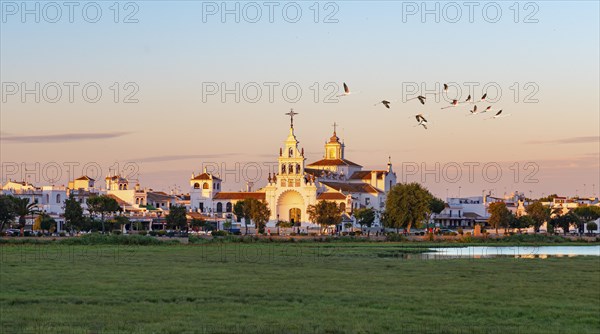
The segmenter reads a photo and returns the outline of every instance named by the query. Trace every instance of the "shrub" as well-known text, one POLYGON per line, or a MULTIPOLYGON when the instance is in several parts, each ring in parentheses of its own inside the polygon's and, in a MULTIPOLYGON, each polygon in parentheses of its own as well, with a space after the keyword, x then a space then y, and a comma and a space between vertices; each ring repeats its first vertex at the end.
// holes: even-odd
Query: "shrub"
POLYGON ((93 234, 88 234, 78 238, 71 238, 58 241, 58 243, 72 245, 99 245, 103 244, 110 245, 155 245, 178 244, 178 240, 162 241, 148 236, 132 235, 107 235, 92 233, 93 234))
POLYGON ((65 237, 66 235, 67 234, 63 231, 62 230, 59 234, 60 237, 65 237))
POLYGON ((588 232, 591 231, 596 231, 598 227, 598 225, 594 222, 590 222, 588 223, 587 224, 587 228, 588 232))
POLYGON ((112 234, 118 235, 122 234, 122 231, 120 230, 114 230, 113 229, 112 234))
POLYGON ((164 230, 159 230, 157 233, 158 236, 164 236, 168 233, 164 230))
POLYGON ((147 233, 151 236, 156 236, 157 234, 157 232, 153 230, 152 230, 147 233))
POLYGON ((138 232, 138 234, 143 236, 147 235, 148 232, 146 230, 142 230, 138 232))
POLYGON ((457 230, 458 234, 463 235, 463 229, 459 227, 457 230))
POLYGON ((226 231, 220 230, 218 231, 211 232, 213 237, 217 237, 226 236, 230 234, 226 231))
POLYGON ((406 239, 403 235, 395 233, 387 233, 386 236, 386 241, 394 242, 398 242, 405 241, 406 239))

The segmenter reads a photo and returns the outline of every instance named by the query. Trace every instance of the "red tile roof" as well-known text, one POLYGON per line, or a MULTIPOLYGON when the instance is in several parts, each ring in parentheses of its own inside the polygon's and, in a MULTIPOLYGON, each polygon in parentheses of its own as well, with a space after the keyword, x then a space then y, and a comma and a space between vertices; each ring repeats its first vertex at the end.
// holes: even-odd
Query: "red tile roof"
POLYGON ((363 167, 359 165, 346 159, 324 159, 317 161, 307 165, 309 166, 350 166, 363 167))
POLYGON ((77 180, 86 180, 95 181, 95 180, 85 175, 83 176, 82 176, 76 179, 77 180))
POLYGON ((130 204, 124 201, 118 197, 112 194, 108 194, 107 196, 112 198, 116 200, 120 207, 121 206, 126 206, 130 204))
POLYGON ((370 180, 371 178, 371 174, 373 173, 377 173, 376 178, 379 179, 383 177, 383 176, 387 174, 387 172, 385 171, 375 170, 377 171, 359 171, 355 172, 351 175, 349 179, 357 180, 370 180))
POLYGON ((363 183, 347 183, 337 182, 321 181, 321 183, 329 187, 338 191, 349 193, 381 193, 383 192, 375 188, 369 184, 363 183))
POLYGON ((207 173, 203 173, 194 177, 192 180, 216 180, 221 181, 221 179, 211 174, 207 173))
POLYGON ((220 192, 215 195, 213 199, 218 199, 237 200, 241 200, 245 199, 252 198, 259 200, 263 200, 267 199, 265 193, 261 192, 220 192))
POLYGON ((345 200, 347 196, 339 192, 326 192, 318 195, 317 200, 345 200))

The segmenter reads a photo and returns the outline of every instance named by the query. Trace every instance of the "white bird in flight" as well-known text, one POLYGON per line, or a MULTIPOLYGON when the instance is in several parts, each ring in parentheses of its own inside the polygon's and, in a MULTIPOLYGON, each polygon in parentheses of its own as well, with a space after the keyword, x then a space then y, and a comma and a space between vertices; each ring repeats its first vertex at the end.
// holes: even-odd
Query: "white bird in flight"
POLYGON ((339 97, 347 96, 350 95, 359 93, 357 92, 351 92, 347 84, 344 81, 343 85, 344 89, 344 93, 340 95, 336 96, 339 97))
POLYGON ((422 105, 424 105, 426 101, 426 97, 421 95, 418 96, 413 98, 411 98, 406 101, 415 100, 413 99, 418 99, 422 105))
POLYGON ((390 109, 390 106, 391 102, 386 100, 382 100, 382 101, 375 104, 373 105, 376 106, 379 104, 383 104, 387 109, 390 109))
POLYGON ((491 117, 486 119, 486 120, 489 119, 494 119, 507 117, 511 116, 511 114, 507 114, 501 115, 503 111, 504 110, 499 110, 495 115, 491 117))
POLYGON ((459 103, 459 101, 455 99, 450 103, 450 106, 440 108, 443 109, 452 108, 457 106, 459 103))
POLYGON ((415 126, 423 126, 424 129, 427 129, 427 121, 422 114, 418 114, 414 116, 418 122, 419 123, 415 126))

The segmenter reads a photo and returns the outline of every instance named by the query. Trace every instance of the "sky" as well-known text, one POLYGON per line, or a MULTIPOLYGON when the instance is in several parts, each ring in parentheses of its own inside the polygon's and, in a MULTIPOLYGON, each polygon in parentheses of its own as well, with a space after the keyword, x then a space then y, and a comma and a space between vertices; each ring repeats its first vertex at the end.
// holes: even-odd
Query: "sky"
POLYGON ((28 2, 0 1, 0 75, 2 86, 0 121, 0 156, 3 184, 8 179, 26 179, 37 184, 63 184, 85 173, 102 180, 112 168, 154 190, 188 192, 190 176, 207 166, 225 178, 224 190, 239 191, 247 180, 263 186, 289 130, 288 110, 296 110, 295 131, 309 163, 321 158, 334 121, 338 124, 337 133, 346 145, 346 158, 370 169, 384 169, 390 156, 399 181, 421 182, 439 197, 522 192, 534 198, 552 193, 592 196, 600 192, 600 44, 599 5, 598 1, 472 2, 349 1, 326 2, 221 2, 179 1, 83 2, 28 2), (444 109, 454 97, 463 101, 471 93, 480 111, 491 105, 490 112, 471 116, 472 103, 444 109), (428 130, 418 126, 414 115, 421 113, 428 119, 428 130), (351 87, 352 95, 340 97, 343 81, 351 87), (427 93, 426 105, 408 98, 427 93), (392 102, 390 110, 376 103, 384 99, 392 102), (506 117, 490 119, 500 109, 506 117), (449 83, 448 92, 442 92, 442 84, 449 83), (487 101, 479 101, 484 92, 488 94, 487 101))

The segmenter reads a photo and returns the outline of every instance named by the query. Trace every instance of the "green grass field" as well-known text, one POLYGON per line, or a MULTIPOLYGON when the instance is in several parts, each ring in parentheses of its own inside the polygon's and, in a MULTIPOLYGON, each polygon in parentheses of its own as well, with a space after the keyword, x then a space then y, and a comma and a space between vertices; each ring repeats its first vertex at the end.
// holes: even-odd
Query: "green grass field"
POLYGON ((253 333, 385 333, 599 333, 600 329, 600 261, 597 257, 533 259, 498 258, 494 259, 428 260, 408 259, 403 255, 420 251, 397 243, 215 244, 201 245, 124 246, 0 245, 0 323, 3 333, 253 333))

